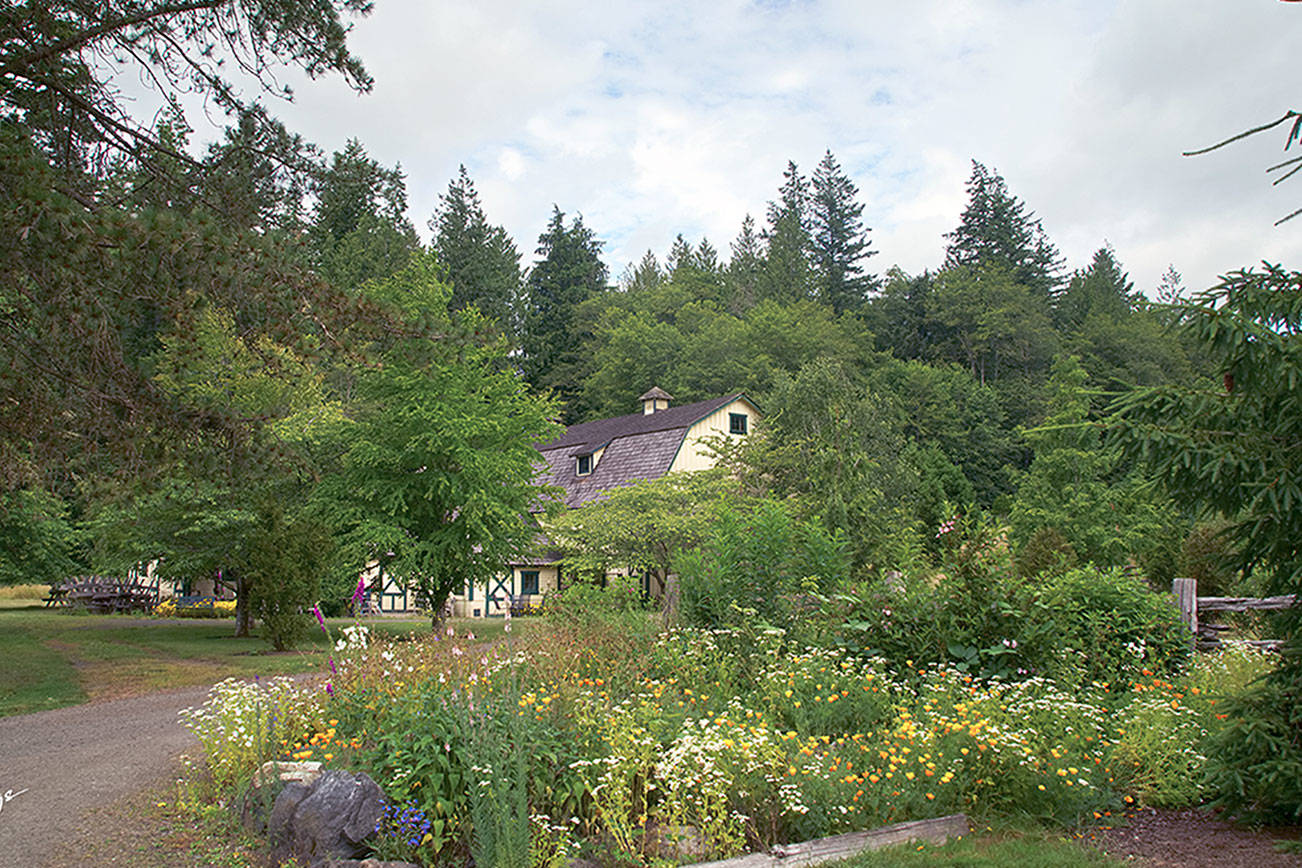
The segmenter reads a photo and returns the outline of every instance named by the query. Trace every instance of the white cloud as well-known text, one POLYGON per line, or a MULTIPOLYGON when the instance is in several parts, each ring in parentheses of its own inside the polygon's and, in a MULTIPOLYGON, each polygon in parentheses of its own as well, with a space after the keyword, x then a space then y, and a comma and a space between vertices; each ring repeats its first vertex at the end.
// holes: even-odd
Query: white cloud
POLYGON ((957 223, 972 158, 997 169, 1040 218, 1073 267, 1086 264, 1095 248, 1109 240, 1140 289, 1151 289, 1170 263, 1194 286, 1206 285, 1221 272, 1267 258, 1286 261, 1298 251, 1302 220, 1274 229, 1272 221, 1302 204, 1302 179, 1273 190, 1261 170, 1279 155, 1283 134, 1270 134, 1204 158, 1178 155, 1281 113, 1298 97, 1289 36, 1302 28, 1302 7, 1268 0, 1115 0, 922 0, 910 3, 857 0, 781 4, 660 2, 531 4, 386 0, 356 26, 352 46, 377 79, 372 95, 354 96, 339 81, 295 82, 299 101, 280 112, 292 126, 330 150, 356 136, 382 163, 401 163, 408 174, 413 223, 422 227, 460 162, 467 164, 493 221, 506 224, 528 261, 553 204, 583 217, 604 239, 613 274, 649 247, 663 254, 679 231, 693 241, 705 234, 724 252, 747 211, 760 220, 790 158, 808 172, 830 147, 860 187, 876 250, 873 269, 897 263, 913 273, 940 264, 946 232, 957 223))

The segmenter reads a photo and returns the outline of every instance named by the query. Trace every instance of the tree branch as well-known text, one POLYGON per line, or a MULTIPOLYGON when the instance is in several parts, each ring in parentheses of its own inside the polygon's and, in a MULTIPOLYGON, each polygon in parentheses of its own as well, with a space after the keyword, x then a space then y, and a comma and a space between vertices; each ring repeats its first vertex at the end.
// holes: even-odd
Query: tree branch
POLYGON ((107 21, 21 57, 11 59, 0 66, 0 76, 13 74, 22 68, 77 49, 114 32, 135 25, 147 23, 157 18, 220 7, 227 4, 231 0, 190 0, 192 1, 157 7, 111 21, 107 21))

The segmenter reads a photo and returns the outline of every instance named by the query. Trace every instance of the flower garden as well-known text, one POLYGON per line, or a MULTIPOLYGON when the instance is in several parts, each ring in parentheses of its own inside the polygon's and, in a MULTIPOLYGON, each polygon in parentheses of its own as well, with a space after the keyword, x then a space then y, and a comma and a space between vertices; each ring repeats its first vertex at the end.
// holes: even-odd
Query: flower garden
POLYGON ((375 842, 376 855, 434 865, 560 866, 578 856, 620 865, 706 861, 788 842, 962 811, 985 822, 1104 823, 1130 805, 1179 806, 1203 800, 1201 743, 1225 724, 1223 702, 1272 665, 1267 655, 1239 648, 1177 664, 1128 639, 1113 681, 1085 680, 1080 666, 1005 678, 951 661, 886 660, 836 642, 808 643, 798 630, 762 625, 722 629, 660 628, 658 615, 628 606, 550 613, 527 635, 489 644, 450 630, 400 641, 377 638, 360 625, 338 638, 328 690, 275 681, 260 685, 225 681, 186 721, 200 738, 214 783, 234 792, 268 759, 308 759, 371 774, 392 800, 375 842))

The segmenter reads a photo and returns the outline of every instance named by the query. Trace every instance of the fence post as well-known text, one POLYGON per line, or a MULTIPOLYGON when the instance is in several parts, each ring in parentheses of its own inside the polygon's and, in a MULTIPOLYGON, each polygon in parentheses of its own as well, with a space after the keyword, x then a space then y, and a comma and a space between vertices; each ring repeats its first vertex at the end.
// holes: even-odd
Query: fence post
POLYGON ((1176 599, 1177 606, 1182 620, 1190 630, 1194 642, 1196 642, 1198 631, 1198 614, 1197 583, 1195 578, 1175 578, 1173 582, 1172 591, 1176 599))

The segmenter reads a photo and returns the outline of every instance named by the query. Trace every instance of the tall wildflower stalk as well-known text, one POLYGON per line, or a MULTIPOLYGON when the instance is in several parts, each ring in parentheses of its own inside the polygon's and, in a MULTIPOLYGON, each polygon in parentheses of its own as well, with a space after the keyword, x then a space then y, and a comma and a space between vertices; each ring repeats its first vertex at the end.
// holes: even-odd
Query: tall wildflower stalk
POLYGON ((463 724, 470 768, 469 812, 473 828, 471 851, 475 864, 495 868, 530 868, 530 831, 528 807, 529 760, 527 719, 520 706, 518 675, 513 674, 508 690, 500 694, 466 693, 463 724))

